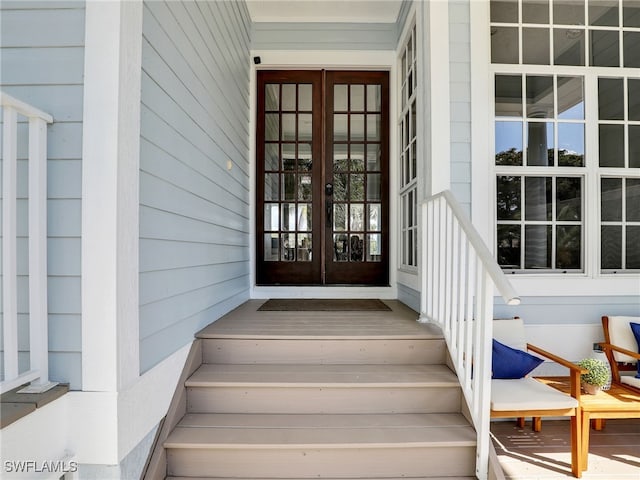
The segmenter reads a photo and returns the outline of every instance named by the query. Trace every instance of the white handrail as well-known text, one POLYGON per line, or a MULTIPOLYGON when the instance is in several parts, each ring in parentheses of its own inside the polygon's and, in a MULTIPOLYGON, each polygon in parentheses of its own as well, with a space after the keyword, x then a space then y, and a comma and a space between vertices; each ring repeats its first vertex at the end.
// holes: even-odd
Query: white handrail
POLYGON ((488 477, 490 402, 491 353, 494 288, 498 291, 508 305, 517 305, 521 302, 516 292, 451 192, 446 190, 427 199, 422 206, 421 294, 420 321, 436 323, 441 327, 477 434, 476 476, 482 480, 488 477))
POLYGON ((2 245, 3 343, 4 375, 0 387, 1 394, 31 381, 30 386, 22 390, 27 393, 42 392, 56 386, 48 379, 48 322, 47 289, 47 124, 53 121, 52 116, 1 91, 0 104, 3 110, 2 225, 2 245), (29 295, 30 369, 19 373, 18 354, 17 219, 17 190, 18 172, 17 167, 18 115, 28 118, 28 174, 29 206, 28 210, 29 252, 29 295))

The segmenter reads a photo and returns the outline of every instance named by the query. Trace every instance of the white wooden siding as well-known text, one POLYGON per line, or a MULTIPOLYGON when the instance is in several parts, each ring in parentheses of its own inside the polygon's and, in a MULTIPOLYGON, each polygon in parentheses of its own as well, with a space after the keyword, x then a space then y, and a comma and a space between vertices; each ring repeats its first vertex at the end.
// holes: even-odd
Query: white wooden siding
MULTIPOLYGON (((70 383, 72 389, 81 389, 81 313, 80 290, 80 239, 82 123, 84 49, 84 1, 3 1, 0 5, 0 83, 3 91, 52 115, 55 122, 48 127, 48 218, 49 357, 49 372, 51 380, 70 383)), ((26 214, 27 180, 27 125, 23 122, 18 129, 18 185, 19 271, 18 286, 21 291, 19 302, 20 330, 24 330, 28 320, 28 307, 25 294, 27 286, 26 214)), ((27 362, 28 334, 25 330, 19 340, 21 369, 27 362)))
POLYGON ((140 194, 140 366, 143 373, 191 340, 195 332, 246 300, 249 296, 250 248, 249 74, 250 22, 246 6, 240 2, 171 2, 149 1, 144 4, 142 51, 140 194))
POLYGON ((253 26, 252 49, 257 50, 396 50, 398 35, 396 23, 287 23, 255 22, 253 26))

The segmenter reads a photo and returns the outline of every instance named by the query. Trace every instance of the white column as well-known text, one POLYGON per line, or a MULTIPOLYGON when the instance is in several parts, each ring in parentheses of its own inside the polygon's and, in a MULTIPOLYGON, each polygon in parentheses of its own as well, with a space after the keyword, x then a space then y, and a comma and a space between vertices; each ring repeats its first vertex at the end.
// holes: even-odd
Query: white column
POLYGON ((86 2, 85 68, 83 142, 82 272, 82 386, 84 391, 116 392, 133 383, 139 376, 138 269, 138 245, 140 97, 142 22, 142 1, 86 2))

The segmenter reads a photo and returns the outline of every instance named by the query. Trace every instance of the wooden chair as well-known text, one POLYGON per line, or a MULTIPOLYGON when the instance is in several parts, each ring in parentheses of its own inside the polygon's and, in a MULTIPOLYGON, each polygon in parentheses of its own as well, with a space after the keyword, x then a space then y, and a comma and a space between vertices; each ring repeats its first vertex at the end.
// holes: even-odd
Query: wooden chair
POLYGON ((571 471, 576 478, 581 478, 584 462, 581 441, 582 430, 580 408, 580 375, 584 370, 572 363, 540 348, 527 343, 525 339, 524 322, 519 318, 504 320, 493 320, 494 339, 508 346, 520 350, 529 351, 553 361, 568 368, 571 386, 571 395, 565 394, 528 376, 520 379, 491 379, 491 418, 517 418, 520 425, 524 423, 524 417, 532 417, 534 430, 539 431, 541 424, 541 417, 551 417, 566 416, 570 417, 571 449, 571 471))
POLYGON ((640 317, 620 316, 603 316, 602 320, 605 342, 600 344, 606 354, 610 364, 612 372, 612 382, 619 385, 632 390, 637 393, 640 393, 640 378, 636 378, 637 368, 637 364, 640 359, 640 353, 638 353, 638 345, 630 327, 630 323, 640 323, 640 317))

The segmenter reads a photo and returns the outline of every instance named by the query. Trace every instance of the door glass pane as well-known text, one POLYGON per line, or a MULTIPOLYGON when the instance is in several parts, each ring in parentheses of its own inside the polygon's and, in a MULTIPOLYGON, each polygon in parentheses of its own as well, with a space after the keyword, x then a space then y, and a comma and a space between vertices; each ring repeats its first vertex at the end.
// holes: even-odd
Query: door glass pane
POLYGON ((519 62, 519 52, 518 47, 519 43, 518 34, 518 28, 514 27, 491 27, 491 63, 516 64, 519 62))
POLYGON ((376 144, 368 144, 366 148, 367 160, 367 170, 372 171, 379 171, 381 167, 380 160, 380 145, 376 144))
POLYGON ((367 234, 367 252, 366 261, 378 262, 382 260, 381 256, 382 252, 381 234, 367 234))
POLYGON ((298 114, 298 141, 306 142, 312 140, 312 114, 298 114))
POLYGON ((296 111, 296 84, 283 84, 282 87, 282 111, 296 111))
POLYGON ((334 141, 344 141, 348 140, 348 136, 347 117, 349 117, 345 114, 334 114, 334 141))
POLYGON ((336 201, 347 201, 347 190, 348 174, 341 173, 339 174, 334 174, 333 193, 333 199, 336 201))
POLYGON ((265 84, 265 111, 279 111, 279 84, 265 84))
POLYGON ((364 231, 364 204, 350 204, 350 224, 349 226, 351 231, 364 231))
POLYGON ((296 198, 295 194, 296 186, 296 174, 283 174, 282 177, 282 193, 281 200, 288 200, 292 201, 296 198))
POLYGON ((364 174, 350 174, 350 193, 349 197, 351 201, 361 201, 365 199, 364 190, 364 174))
POLYGON ((617 31, 595 30, 590 30, 590 46, 591 58, 590 65, 594 66, 609 67, 617 67, 620 65, 619 52, 619 35, 617 31))
POLYGON ((282 114, 282 141, 296 141, 296 114, 282 114))
POLYGON ((527 116, 531 118, 554 118, 554 97, 553 78, 550 76, 534 76, 528 75, 526 78, 526 94, 527 116))
POLYGON ((360 234, 351 234, 349 241, 349 253, 350 261, 355 262, 359 262, 364 261, 364 235, 360 234))
POLYGON ((584 90, 582 77, 558 77, 557 82, 558 86, 557 90, 558 98, 558 119, 573 119, 577 120, 584 119, 584 90))
POLYGON ((296 231, 296 203, 282 203, 282 209, 281 230, 288 231, 296 231))
POLYGON ((339 204, 333 203, 333 231, 344 231, 348 230, 347 219, 347 208, 346 204, 339 204))
POLYGON ((333 149, 334 160, 333 163, 333 170, 336 172, 342 172, 348 170, 348 144, 334 144, 333 149))
POLYGON ((552 219, 552 179, 549 177, 525 177, 525 220, 530 221, 543 221, 552 219))
POLYGON ((548 269, 552 267, 551 263, 552 253, 552 230, 551 226, 545 225, 525 225, 525 269, 548 269))
POLYGON ((381 85, 367 85, 367 111, 371 112, 381 111, 381 85))
POLYGON ((548 0, 522 0, 522 19, 523 23, 530 23, 545 24, 549 23, 549 4, 548 0))
POLYGON ((554 24, 571 25, 585 25, 585 0, 554 0, 553 4, 554 24))
POLYGON ((360 114, 352 114, 350 117, 351 124, 350 138, 351 141, 363 141, 365 137, 364 136, 364 115, 360 114))
POLYGON ((282 234, 281 237, 282 246, 281 259, 283 261, 295 261, 295 255, 296 251, 295 246, 296 245, 295 240, 296 236, 293 232, 288 234, 282 234))
POLYGON ((279 168, 279 145, 276 143, 269 143, 265 145, 265 157, 264 162, 266 171, 277 171, 279 168))
POLYGON ((312 111, 312 84, 299 84, 298 87, 298 111, 312 111))
POLYGON ((305 143, 299 143, 298 146, 298 171, 311 171, 312 167, 312 148, 311 144, 305 143))
POLYGON ((334 234, 333 237, 334 246, 334 251, 333 260, 337 262, 344 262, 348 261, 348 238, 346 234, 334 234))
POLYGON ((624 120, 624 87, 622 78, 599 78, 598 83, 598 111, 600 120, 624 120))
POLYGON ((495 80, 495 113, 496 117, 503 116, 522 117, 522 77, 519 75, 496 75, 495 80))
POLYGON ((279 201, 279 179, 280 177, 278 173, 274 173, 272 174, 265 174, 264 183, 264 200, 269 201, 279 201))
POLYGON ((278 261, 279 243, 279 238, 278 234, 264 234, 264 257, 265 261, 278 261))
POLYGON ((279 230, 279 204, 270 203, 264 205, 264 231, 275 231, 279 230))
POLYGON ((597 26, 611 26, 615 27, 619 25, 618 4, 618 0, 589 0, 589 24, 597 26))
POLYGON ((275 113, 276 114, 265 114, 265 141, 279 141, 279 114, 275 113))
POLYGON ((518 225, 497 225, 497 252, 499 264, 504 268, 521 269, 521 227, 518 225))
POLYGON ((365 97, 365 85, 350 85, 350 103, 351 101, 350 110, 353 111, 364 111, 365 97))
POLYGON ((348 104, 347 102, 348 98, 347 89, 348 85, 334 85, 334 111, 341 111, 343 112, 348 110, 348 104))
POLYGON ((568 225, 570 226, 558 225, 557 230, 556 263, 556 268, 561 269, 581 269, 581 226, 577 225, 568 225))
POLYGON ((599 163, 601 167, 624 167, 624 125, 609 125, 605 124, 599 126, 599 163))
POLYGON ((367 183, 366 187, 367 193, 367 201, 381 201, 381 174, 375 173, 377 174, 367 174, 367 183))
POLYGON ((282 152, 282 166, 283 170, 291 171, 296 169, 296 158, 295 149, 296 145, 292 143, 287 143, 285 144, 281 144, 282 152))
POLYGON ((534 166, 554 166, 554 144, 553 123, 541 122, 528 122, 528 128, 527 165, 534 166))
POLYGON ((523 28, 523 64, 550 65, 549 29, 548 28, 523 28))
POLYGON ((297 227, 298 231, 312 231, 312 203, 307 204, 298 204, 297 227))
POLYGON ((312 234, 297 234, 297 248, 296 257, 297 261, 308 262, 312 260, 312 234))
POLYGON ((299 175, 298 178, 299 182, 298 189, 298 200, 306 201, 310 201, 312 197, 312 188, 311 175, 299 175))
POLYGON ((368 208, 368 213, 367 220, 368 218, 367 230, 372 231, 380 231, 381 223, 381 204, 370 204, 366 207, 368 208))
POLYGON ((584 166, 585 139, 584 138, 584 125, 575 123, 558 123, 558 166, 565 166, 580 167, 584 166))
POLYGON ((622 179, 616 178, 601 178, 601 221, 622 221, 622 179))
POLYGON ((603 225, 601 228, 601 269, 618 269, 622 267, 622 227, 620 226, 603 225))
POLYGON ((557 199, 556 208, 556 217, 558 221, 580 221, 582 217, 581 211, 582 199, 582 182, 581 178, 575 177, 558 177, 556 183, 556 195, 557 199))
POLYGON ((364 154, 365 144, 351 144, 350 149, 350 157, 351 161, 350 163, 350 167, 352 171, 364 171, 364 154))
POLYGON ((495 122, 495 152, 496 150, 495 161, 496 165, 522 165, 523 142, 522 137, 523 137, 522 130, 523 125, 522 122, 495 122))
MULTIPOLYGON (((379 141, 381 138, 381 114, 368 114, 367 117, 367 141, 379 141)), ((411 123, 414 127, 415 130, 415 124, 411 123)))

